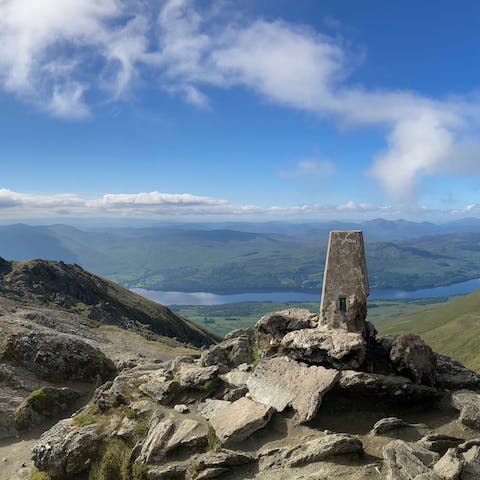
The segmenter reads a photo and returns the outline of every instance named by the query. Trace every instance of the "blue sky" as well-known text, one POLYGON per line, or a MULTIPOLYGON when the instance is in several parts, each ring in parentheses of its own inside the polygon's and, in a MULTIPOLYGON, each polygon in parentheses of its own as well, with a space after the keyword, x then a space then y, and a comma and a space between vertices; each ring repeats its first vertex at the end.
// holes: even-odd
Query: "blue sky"
POLYGON ((415 1, 301 0, 188 1, 84 0, 2 0, 0 8, 0 220, 76 218, 222 219, 351 219, 376 218, 447 219, 478 215, 480 180, 480 69, 479 65, 480 7, 477 2, 415 1))

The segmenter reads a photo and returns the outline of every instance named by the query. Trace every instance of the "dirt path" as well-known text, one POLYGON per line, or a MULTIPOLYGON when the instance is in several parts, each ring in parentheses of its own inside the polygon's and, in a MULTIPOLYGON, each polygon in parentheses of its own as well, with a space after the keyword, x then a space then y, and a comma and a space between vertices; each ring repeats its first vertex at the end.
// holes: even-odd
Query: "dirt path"
POLYGON ((31 456, 31 450, 34 445, 41 434, 41 430, 18 439, 10 439, 0 442, 0 480, 21 480, 28 479, 32 465, 31 456))

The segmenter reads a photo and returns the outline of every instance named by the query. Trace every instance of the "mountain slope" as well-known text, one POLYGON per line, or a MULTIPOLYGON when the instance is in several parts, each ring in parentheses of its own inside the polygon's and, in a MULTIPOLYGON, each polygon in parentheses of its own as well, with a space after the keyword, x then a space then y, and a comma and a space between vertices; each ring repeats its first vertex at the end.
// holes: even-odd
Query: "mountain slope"
POLYGON ((212 334, 161 305, 144 298, 110 281, 89 273, 77 265, 69 265, 64 263, 45 260, 33 260, 21 262, 9 262, 0 258, 0 295, 20 302, 25 305, 35 305, 62 308, 85 316, 102 323, 117 325, 137 332, 148 338, 154 339, 156 335, 175 337, 180 341, 200 346, 215 343, 216 337, 212 334))
POLYGON ((416 313, 400 317, 377 324, 376 326, 380 333, 385 335, 411 332, 419 334, 434 350, 457 359, 468 367, 480 371, 480 289, 468 295, 458 297, 446 303, 431 306, 416 313))

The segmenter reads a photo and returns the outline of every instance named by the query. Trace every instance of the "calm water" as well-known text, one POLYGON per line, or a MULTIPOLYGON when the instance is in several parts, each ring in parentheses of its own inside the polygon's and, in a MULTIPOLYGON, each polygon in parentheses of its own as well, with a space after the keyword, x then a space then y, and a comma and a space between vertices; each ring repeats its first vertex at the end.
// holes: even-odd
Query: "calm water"
MULTIPOLYGON (((191 292, 158 291, 135 288, 133 291, 150 299, 165 305, 210 305, 230 303, 246 301, 265 301, 280 302, 303 301, 320 301, 320 292, 313 294, 298 292, 247 293, 227 295, 220 295, 204 292, 191 292)), ((447 286, 424 289, 413 291, 406 291, 398 289, 373 289, 369 297, 371 299, 423 298, 439 297, 469 293, 480 288, 480 278, 447 286)))

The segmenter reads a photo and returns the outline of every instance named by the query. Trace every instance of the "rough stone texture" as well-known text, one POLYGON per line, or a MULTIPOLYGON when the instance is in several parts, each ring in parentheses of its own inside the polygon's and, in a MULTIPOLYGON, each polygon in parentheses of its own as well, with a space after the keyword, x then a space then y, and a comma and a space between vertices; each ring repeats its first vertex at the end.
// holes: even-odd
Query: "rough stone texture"
POLYGON ((405 405, 417 405, 418 403, 435 400, 441 396, 440 392, 433 388, 428 386, 414 384, 408 379, 404 377, 375 374, 371 374, 363 372, 349 371, 341 371, 337 384, 333 387, 332 391, 339 391, 345 394, 353 395, 359 400, 362 398, 370 401, 377 400, 405 405))
POLYGON ((228 333, 224 336, 224 341, 240 337, 246 337, 252 339, 250 340, 254 340, 255 335, 254 330, 253 328, 239 328, 241 329, 236 329, 228 333))
POLYGON ((178 383, 168 378, 163 370, 159 370, 159 371, 148 374, 144 376, 145 382, 138 387, 144 393, 160 403, 165 404, 171 403, 178 392, 180 387, 178 383))
POLYGON ((480 394, 467 390, 461 390, 451 394, 451 402, 453 407, 460 411, 459 421, 465 425, 476 430, 480 430, 480 394))
POLYGON ((16 428, 20 430, 28 430, 61 413, 69 409, 76 400, 80 397, 79 393, 67 387, 60 388, 54 387, 43 387, 31 393, 21 404, 17 409, 15 415, 15 420, 16 428))
POLYGON ((260 345, 278 344, 286 334, 292 331, 304 329, 313 327, 312 322, 318 317, 306 309, 299 309, 296 308, 273 312, 267 314, 260 318, 255 327, 260 345))
POLYGON ((178 404, 174 406, 174 410, 179 413, 181 414, 188 413, 189 411, 189 409, 187 405, 183 404, 178 404))
POLYGON ((463 462, 463 468, 461 478, 463 480, 478 480, 480 477, 480 446, 474 445, 468 450, 462 454, 463 462))
POLYGON ((100 439, 97 425, 92 425, 74 428, 72 419, 66 419, 59 422, 41 436, 38 442, 32 450, 32 456, 35 466, 40 470, 47 472, 51 478, 62 480, 84 471, 89 468, 92 460, 96 455, 100 439))
POLYGON ((447 435, 437 434, 428 434, 421 438, 417 443, 426 448, 430 450, 438 453, 442 455, 450 448, 454 448, 461 444, 464 440, 460 438, 447 435))
POLYGON ((7 337, 2 343, 0 350, 0 358, 14 362, 37 374, 52 378, 92 382, 101 379, 108 379, 116 372, 112 361, 105 356, 102 352, 83 341, 75 337, 59 333, 22 332, 7 337))
POLYGON ((327 459, 334 456, 348 454, 359 454, 363 453, 363 449, 361 441, 357 438, 346 434, 331 434, 308 441, 300 443, 292 447, 279 448, 260 452, 260 470, 275 469, 280 469, 300 467, 312 463, 327 459))
POLYGON ((354 369, 359 369, 364 363, 366 351, 366 343, 362 335, 358 333, 348 332, 341 330, 331 330, 316 328, 318 329, 307 329, 290 332, 282 339, 281 344, 286 354, 293 359, 304 361, 308 363, 321 364, 327 366, 333 367, 339 370, 354 369))
POLYGON ((149 467, 146 472, 146 480, 177 480, 184 479, 187 471, 187 465, 182 465, 172 464, 174 465, 161 466, 149 467))
POLYGON ((434 353, 436 360, 436 385, 440 388, 446 388, 454 390, 463 389, 472 389, 480 387, 480 375, 466 368, 459 362, 445 355, 434 353))
POLYGON ((231 368, 235 368, 244 363, 251 363, 253 360, 255 344, 254 338, 249 329, 242 329, 236 333, 233 337, 227 335, 226 339, 220 343, 211 347, 201 355, 200 365, 205 366, 218 365, 222 364, 231 368))
POLYGON ((334 384, 338 375, 338 371, 318 366, 308 366, 285 357, 263 358, 246 384, 253 399, 277 410, 282 412, 288 405, 294 408, 301 423, 311 420, 317 412, 322 400, 323 396, 334 384))
POLYGON ((236 368, 227 373, 220 376, 221 379, 228 384, 235 387, 244 387, 247 383, 248 378, 250 377, 251 373, 240 368, 236 368))
POLYGON ((269 421, 273 412, 272 408, 244 397, 243 397, 225 408, 220 412, 210 418, 210 423, 214 429, 217 436, 224 445, 241 441, 248 437, 256 431, 264 427, 269 421))
POLYGON ((391 431, 410 427, 412 425, 397 417, 388 417, 380 420, 375 423, 371 431, 372 435, 382 435, 391 431))
POLYGON ((232 402, 224 400, 212 399, 206 399, 205 402, 198 404, 198 413, 204 418, 208 420, 212 417, 218 414, 231 404, 232 402))
POLYGON ((149 428, 141 447, 140 453, 137 460, 142 463, 148 463, 160 461, 164 458, 167 453, 179 448, 188 448, 190 452, 200 451, 206 447, 208 443, 208 426, 206 422, 201 422, 191 418, 176 418, 172 416, 165 416, 159 414, 150 421, 149 428))
POLYGON ((384 464, 386 468, 388 480, 412 480, 416 479, 421 475, 435 475, 430 468, 439 459, 439 455, 415 443, 408 443, 401 440, 394 440, 386 445, 383 449, 384 464))
POLYGON ((207 367, 202 367, 192 364, 182 364, 177 374, 178 383, 183 387, 188 387, 192 388, 204 386, 208 382, 215 381, 219 372, 219 367, 215 365, 207 367))
POLYGON ((397 371, 401 374, 411 379, 415 382, 430 385, 434 385, 436 378, 436 358, 432 350, 423 340, 420 336, 412 334, 398 335, 393 340, 390 352, 390 358, 397 371))
POLYGON ((365 321, 367 313, 367 299, 369 292, 367 269, 364 248, 363 235, 361 231, 330 231, 326 263, 325 267, 320 312, 319 326, 325 326, 329 328, 338 328, 351 332, 364 333, 366 329, 365 321), (345 299, 346 312, 341 312, 341 298, 345 299))
POLYGON ((464 463, 458 452, 455 448, 449 448, 439 461, 435 464, 433 468, 434 472, 442 478, 442 480, 458 480, 462 472, 464 463))
POLYGON ((187 477, 195 480, 200 479, 220 478, 224 475, 230 472, 233 468, 253 463, 257 461, 257 457, 256 455, 224 449, 219 449, 221 450, 209 452, 195 459, 195 465, 194 472, 191 472, 187 477))

